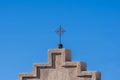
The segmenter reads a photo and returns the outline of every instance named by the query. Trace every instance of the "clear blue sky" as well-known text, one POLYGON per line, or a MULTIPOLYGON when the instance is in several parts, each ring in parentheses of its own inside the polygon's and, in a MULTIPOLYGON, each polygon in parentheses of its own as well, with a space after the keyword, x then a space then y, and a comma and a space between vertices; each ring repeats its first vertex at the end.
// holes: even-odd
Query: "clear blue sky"
POLYGON ((51 49, 56 48, 59 41, 58 42, 58 37, 55 32, 55 31, 59 26, 60 24, 65 28, 67 32, 63 35, 63 41, 64 47, 70 49, 72 52, 72 60, 75 61, 82 61, 87 63, 88 65, 88 70, 96 70, 101 72, 102 74, 102 80, 120 80, 120 76, 119 78, 120 72, 120 1, 118 0, 0 0, 0 79, 3 80, 18 80, 18 74, 22 72, 32 72, 33 63, 47 63, 48 59, 47 60, 48 55, 47 50, 53 48, 51 49))

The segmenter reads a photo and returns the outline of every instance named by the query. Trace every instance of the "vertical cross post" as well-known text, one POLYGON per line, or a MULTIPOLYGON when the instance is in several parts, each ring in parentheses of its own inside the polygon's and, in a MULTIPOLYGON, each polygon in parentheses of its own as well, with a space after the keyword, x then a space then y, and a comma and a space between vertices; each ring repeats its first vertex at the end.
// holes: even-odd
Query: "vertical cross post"
POLYGON ((62 42, 62 35, 65 31, 61 26, 60 24, 60 26, 57 30, 56 32, 59 34, 59 40, 60 38, 59 43, 59 44, 58 48, 62 48, 63 47, 62 42))

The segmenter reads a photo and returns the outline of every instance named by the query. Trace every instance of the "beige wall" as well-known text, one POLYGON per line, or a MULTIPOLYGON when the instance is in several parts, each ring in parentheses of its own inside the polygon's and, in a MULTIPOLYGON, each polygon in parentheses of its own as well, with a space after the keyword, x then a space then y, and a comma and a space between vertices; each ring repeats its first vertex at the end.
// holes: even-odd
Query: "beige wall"
POLYGON ((48 51, 49 57, 48 57, 49 59, 48 64, 34 64, 34 69, 32 73, 24 73, 19 75, 19 80, 101 80, 101 76, 100 72, 92 71, 86 71, 86 63, 82 62, 71 62, 71 51, 67 49, 52 49, 48 51))

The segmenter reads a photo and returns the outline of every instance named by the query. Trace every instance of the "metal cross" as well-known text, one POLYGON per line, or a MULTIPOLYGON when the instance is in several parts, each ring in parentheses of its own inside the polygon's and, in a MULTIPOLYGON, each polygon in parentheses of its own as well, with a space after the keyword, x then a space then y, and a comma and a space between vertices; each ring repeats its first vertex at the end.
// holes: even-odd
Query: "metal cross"
POLYGON ((60 44, 62 44, 62 35, 65 31, 61 26, 60 24, 60 26, 57 30, 56 33, 58 33, 60 38, 60 44))

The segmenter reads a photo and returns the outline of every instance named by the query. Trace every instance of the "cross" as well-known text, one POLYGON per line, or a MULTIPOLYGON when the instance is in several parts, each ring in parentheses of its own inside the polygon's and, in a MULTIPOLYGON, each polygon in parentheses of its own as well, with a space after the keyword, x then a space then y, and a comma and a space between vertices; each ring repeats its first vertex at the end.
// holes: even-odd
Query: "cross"
MULTIPOLYGON (((63 46, 62 45, 62 35, 65 31, 61 26, 60 24, 60 27, 56 30, 56 34, 57 32, 59 34, 59 38, 60 40, 59 39, 60 43, 59 46, 63 46)), ((61 47, 61 48, 62 48, 63 47, 61 47)))

